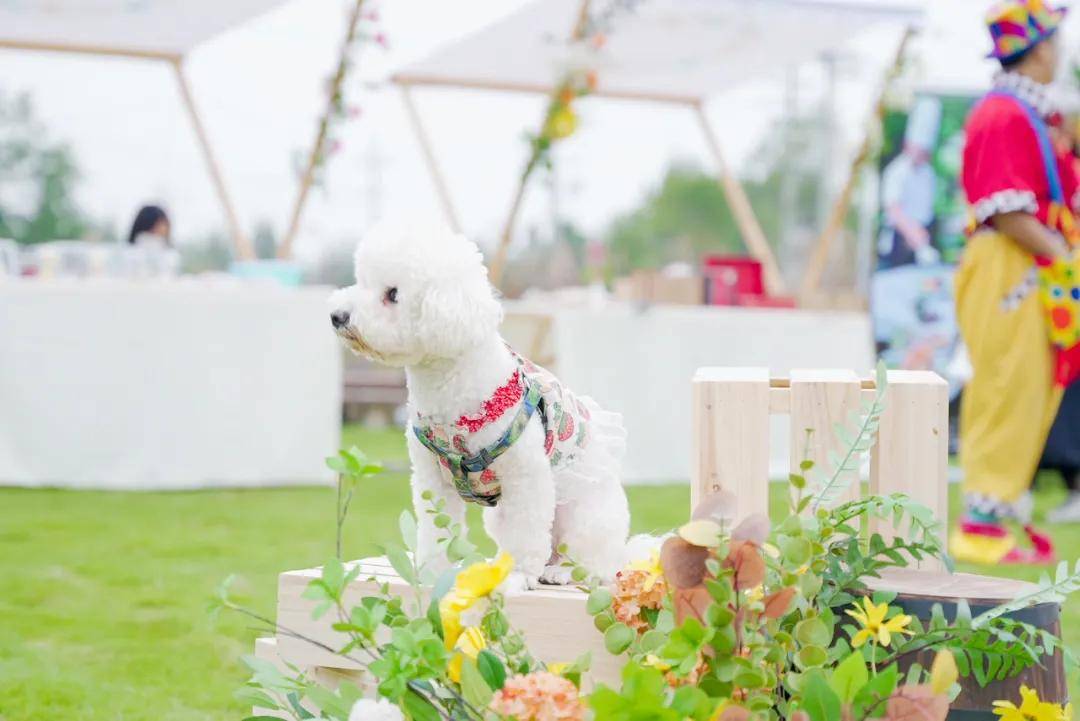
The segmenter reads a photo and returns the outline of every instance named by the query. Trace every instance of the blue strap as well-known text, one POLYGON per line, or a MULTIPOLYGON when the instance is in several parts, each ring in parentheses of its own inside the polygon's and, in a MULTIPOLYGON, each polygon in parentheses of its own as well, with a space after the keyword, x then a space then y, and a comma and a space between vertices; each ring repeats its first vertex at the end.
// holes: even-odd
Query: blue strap
POLYGON ((1009 98, 1020 106, 1025 112, 1032 128, 1036 135, 1043 161, 1048 183, 1051 201, 1063 205, 1065 201, 1056 158, 1053 147, 1048 126, 1035 108, 1018 96, 1004 89, 998 89, 988 93, 986 97, 995 96, 1009 98))

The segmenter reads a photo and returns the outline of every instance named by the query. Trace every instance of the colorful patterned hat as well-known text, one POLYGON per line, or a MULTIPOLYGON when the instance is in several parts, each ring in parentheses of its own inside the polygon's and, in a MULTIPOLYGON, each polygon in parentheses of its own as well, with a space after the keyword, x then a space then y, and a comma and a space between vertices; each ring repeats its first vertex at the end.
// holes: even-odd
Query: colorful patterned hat
POLYGON ((1006 60, 1027 50, 1048 37, 1055 31, 1067 12, 1067 8, 1054 8, 1040 0, 1004 0, 994 5, 986 15, 986 22, 994 44, 994 49, 987 57, 1006 60))

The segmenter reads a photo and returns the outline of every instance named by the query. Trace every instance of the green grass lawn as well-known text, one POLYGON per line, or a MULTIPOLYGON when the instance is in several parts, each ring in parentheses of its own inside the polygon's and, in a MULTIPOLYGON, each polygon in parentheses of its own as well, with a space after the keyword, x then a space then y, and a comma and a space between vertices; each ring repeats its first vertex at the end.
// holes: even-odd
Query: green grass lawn
MULTIPOLYGON (((245 678, 238 656, 250 652, 257 632, 241 619, 227 615, 212 623, 204 609, 218 582, 230 573, 238 573, 250 604, 272 616, 279 571, 317 565, 333 552, 333 492, 327 488, 141 493, 0 489, 0 717, 0 721, 43 720, 100 721, 241 719, 247 710, 232 698, 232 692, 245 678)), ((405 475, 393 474, 360 490, 347 527, 346 554, 356 557, 374 552, 376 541, 396 536, 396 516, 409 503, 405 475)), ((686 519, 689 490, 684 486, 629 488, 635 532, 665 530, 686 519)), ((373 455, 401 465, 405 460, 399 431, 371 433, 347 428, 344 444, 356 443, 373 455)), ((1053 528, 1056 541, 1067 556, 1080 554, 1080 526, 1053 528)), ((1080 651, 1080 602, 1072 601, 1066 609, 1065 633, 1072 647, 1080 651)), ((1057 501, 1060 489, 1039 494, 1040 508, 1057 501)), ((783 512, 782 486, 774 486, 773 510, 783 512)), ((1009 569, 1009 574, 1034 579, 1039 571, 1009 569)))

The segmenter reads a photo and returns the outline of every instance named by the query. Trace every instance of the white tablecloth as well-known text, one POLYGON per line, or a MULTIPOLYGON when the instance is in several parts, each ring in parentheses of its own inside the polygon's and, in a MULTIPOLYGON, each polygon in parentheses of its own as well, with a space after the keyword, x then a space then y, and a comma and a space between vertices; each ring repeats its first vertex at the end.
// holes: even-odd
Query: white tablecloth
POLYGON ((159 281, 0 281, 0 484, 84 488, 153 489, 330 482, 323 458, 334 453, 340 440, 341 352, 327 321, 326 288, 294 288, 187 280, 159 281))
MULTIPOLYGON (((848 368, 869 373, 875 362, 869 317, 863 313, 682 306, 652 306, 643 310, 627 305, 612 305, 592 310, 583 308, 554 311, 550 340, 554 369, 566 384, 577 392, 594 397, 602 406, 623 413, 629 439, 623 479, 632 483, 688 480, 691 455, 691 379, 696 369, 705 366, 764 366, 781 375, 795 368, 848 368)), ((773 419, 770 440, 770 471, 774 478, 785 477, 789 466, 788 418, 776 415, 773 419)), ((530 310, 523 304, 509 304, 510 314, 530 310)), ((520 327, 511 327, 521 339, 510 340, 520 345, 527 342, 520 327)))

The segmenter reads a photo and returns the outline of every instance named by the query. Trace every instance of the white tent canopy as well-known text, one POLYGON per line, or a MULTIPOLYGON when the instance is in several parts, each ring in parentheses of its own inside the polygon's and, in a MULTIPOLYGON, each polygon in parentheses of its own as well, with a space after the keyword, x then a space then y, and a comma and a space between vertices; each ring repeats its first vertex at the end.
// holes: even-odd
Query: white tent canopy
POLYGON ((148 57, 174 58, 182 56, 199 44, 280 4, 283 0, 108 0, 49 0, 45 3, 26 0, 2 0, 0 4, 0 47, 53 50, 148 57))
MULTIPOLYGON (((412 121, 448 219, 457 226, 457 215, 409 89, 416 87, 456 87, 518 92, 550 93, 569 69, 587 67, 598 73, 595 96, 680 104, 694 109, 719 172, 721 185, 749 252, 763 264, 765 286, 772 294, 784 293, 783 282, 772 250, 742 188, 727 167, 719 139, 706 115, 704 103, 710 96, 814 59, 879 22, 905 29, 921 23, 923 12, 918 0, 867 3, 850 0, 556 0, 535 0, 516 12, 398 71, 392 79, 403 88, 412 121), (605 40, 597 49, 585 49, 570 40, 586 12, 605 40)), ((520 186, 510 211, 492 267, 493 280, 498 283, 524 186, 520 186)))
MULTIPOLYGON (((645 0, 632 11, 614 14, 611 31, 603 48, 588 60, 599 76, 598 95, 691 103, 772 72, 810 60, 875 24, 909 25, 921 21, 921 5, 878 2, 871 4, 821 0, 645 0)), ((399 71, 394 78, 399 84, 434 85, 548 92, 562 68, 572 61, 567 41, 578 16, 581 0, 536 0, 513 14, 466 37, 399 71)), ((590 7, 594 16, 602 13, 607 3, 593 2, 590 7)))
POLYGON ((243 258, 254 258, 253 246, 240 226, 234 206, 199 114, 183 66, 183 58, 193 48, 232 27, 247 21, 281 4, 284 0, 101 0, 0 0, 0 49, 44 51, 139 58, 167 61, 174 70, 180 93, 188 112, 229 227, 236 252, 243 258))

